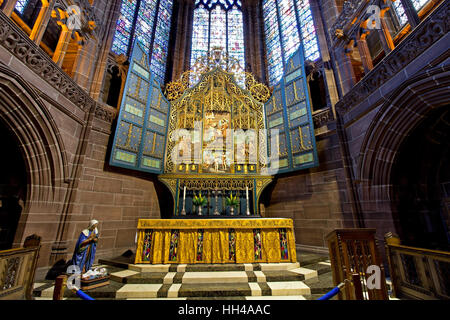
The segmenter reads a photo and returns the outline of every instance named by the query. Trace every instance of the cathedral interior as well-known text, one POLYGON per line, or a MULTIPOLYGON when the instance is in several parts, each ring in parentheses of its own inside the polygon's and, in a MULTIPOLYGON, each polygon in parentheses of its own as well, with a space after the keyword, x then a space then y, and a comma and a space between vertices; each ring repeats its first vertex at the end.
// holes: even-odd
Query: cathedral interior
MULTIPOLYGON (((0 250, 19 249, 30 234, 42 237, 35 269, 35 282, 43 281, 57 265, 71 258, 80 232, 93 218, 98 221, 99 240, 96 253, 96 262, 136 251, 136 244, 146 240, 147 234, 136 234, 139 221, 184 219, 249 217, 292 220, 292 232, 283 234, 297 252, 324 255, 331 254, 330 232, 350 229, 373 230, 385 272, 394 281, 386 234, 394 235, 404 248, 416 248, 421 255, 435 255, 430 272, 446 284, 431 292, 440 299, 450 299, 450 54, 450 1, 443 0, 71 0, 0 0, 0 127, 2 155, 0 169, 0 250), (226 139, 238 141, 237 134, 227 137, 228 129, 257 132, 256 141, 246 137, 242 148, 218 153, 206 143, 206 127, 221 132, 226 139), (193 148, 181 155, 172 136, 176 130, 195 129, 202 120, 204 127, 201 142, 195 134, 187 134, 193 148), (275 174, 269 169, 264 156, 277 156, 275 174), (260 132, 265 129, 278 129, 278 139, 260 132), (238 160, 240 152, 244 158, 253 150, 258 150, 255 159, 238 160), (177 154, 185 160, 176 163, 177 154), (198 202, 201 193, 207 200, 198 202)), ((408 291, 420 285, 412 279, 417 273, 410 258, 402 255, 401 262, 410 280, 408 291)))

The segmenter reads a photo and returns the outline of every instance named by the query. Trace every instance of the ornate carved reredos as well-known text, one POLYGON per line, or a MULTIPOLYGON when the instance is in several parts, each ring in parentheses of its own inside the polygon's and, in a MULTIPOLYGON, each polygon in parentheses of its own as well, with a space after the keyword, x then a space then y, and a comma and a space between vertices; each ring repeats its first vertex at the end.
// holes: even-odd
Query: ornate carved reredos
MULTIPOLYGON (((225 132, 226 129, 239 130, 252 130, 256 133, 265 128, 263 116, 263 103, 255 99, 249 91, 240 87, 235 80, 233 74, 227 72, 218 67, 213 70, 203 74, 200 81, 194 86, 185 90, 181 96, 172 102, 171 112, 169 122, 169 136, 165 172, 172 173, 177 171, 172 158, 172 152, 178 140, 172 136, 177 129, 195 130, 198 129, 203 130, 203 135, 205 134, 205 130, 213 128, 225 132)), ((200 163, 201 154, 192 153, 192 163, 200 163)), ((263 159, 259 159, 255 165, 259 167, 263 166, 263 159)), ((265 146, 259 145, 260 152, 265 153, 265 146)), ((204 150, 206 146, 202 145, 198 150, 204 150)), ((200 143, 200 141, 191 141, 194 143, 200 143)), ((225 139, 230 138, 223 134, 225 139)), ((234 157, 231 154, 226 156, 234 157)))

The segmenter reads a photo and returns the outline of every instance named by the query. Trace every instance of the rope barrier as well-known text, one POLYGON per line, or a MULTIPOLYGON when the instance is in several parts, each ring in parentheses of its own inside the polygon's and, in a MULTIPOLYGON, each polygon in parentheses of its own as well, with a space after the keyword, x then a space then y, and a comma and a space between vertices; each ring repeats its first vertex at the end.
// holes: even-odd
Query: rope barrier
MULTIPOLYGON (((340 283, 337 287, 333 288, 333 289, 321 297, 316 300, 328 300, 332 298, 338 294, 345 285, 346 283, 342 282, 344 283, 340 283)), ((347 279, 346 282, 348 281, 347 279)))

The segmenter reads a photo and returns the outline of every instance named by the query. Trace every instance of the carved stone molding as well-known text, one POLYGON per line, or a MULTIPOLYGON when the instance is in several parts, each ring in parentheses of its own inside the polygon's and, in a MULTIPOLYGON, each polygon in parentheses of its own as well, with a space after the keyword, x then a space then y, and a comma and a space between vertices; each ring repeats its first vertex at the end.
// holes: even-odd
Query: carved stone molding
POLYGON ((450 2, 447 1, 442 3, 437 9, 418 26, 391 52, 384 58, 383 62, 379 64, 373 69, 346 94, 336 105, 336 109, 339 113, 344 114, 351 108, 365 99, 376 90, 388 81, 442 37, 447 34, 450 28, 450 2))
POLYGON ((55 64, 49 56, 32 41, 29 38, 26 34, 7 17, 4 13, 0 11, 0 45, 26 65, 26 66, 81 109, 86 112, 95 112, 95 115, 105 120, 111 122, 114 117, 113 113, 107 110, 101 113, 98 109, 103 107, 97 105, 96 101, 91 98, 86 91, 79 86, 59 67, 55 64))
POLYGON ((368 5, 368 1, 364 0, 346 0, 343 5, 343 9, 339 16, 337 17, 336 21, 332 26, 330 30, 331 36, 334 44, 339 39, 336 35, 336 30, 343 30, 352 23, 355 17, 360 14, 364 6, 364 8, 368 5))
POLYGON ((318 128, 320 128, 335 120, 330 108, 326 108, 326 109, 318 111, 313 114, 314 127, 317 129, 318 128))
POLYGON ((111 123, 114 119, 116 114, 115 113, 111 111, 106 109, 106 108, 99 104, 97 104, 95 110, 95 117, 104 121, 111 123))

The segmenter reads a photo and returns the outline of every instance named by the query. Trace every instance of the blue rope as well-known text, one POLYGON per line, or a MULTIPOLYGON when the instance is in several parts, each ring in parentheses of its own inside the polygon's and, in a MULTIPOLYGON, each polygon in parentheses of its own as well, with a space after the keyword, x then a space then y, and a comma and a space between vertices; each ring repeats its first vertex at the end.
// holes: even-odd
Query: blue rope
POLYGON ((82 291, 81 290, 77 290, 76 293, 76 295, 84 300, 96 300, 94 299, 82 291))
POLYGON ((334 288, 323 296, 317 299, 318 300, 328 300, 332 298, 340 292, 340 291, 339 287, 336 287, 334 288))

